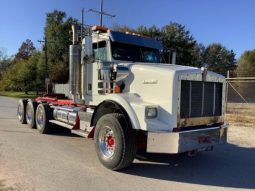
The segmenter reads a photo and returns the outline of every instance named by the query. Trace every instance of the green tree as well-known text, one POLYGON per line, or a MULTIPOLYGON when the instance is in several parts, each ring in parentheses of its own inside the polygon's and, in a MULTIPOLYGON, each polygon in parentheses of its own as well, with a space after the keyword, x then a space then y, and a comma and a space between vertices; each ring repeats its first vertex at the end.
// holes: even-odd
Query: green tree
POLYGON ((11 65, 8 70, 4 73, 0 82, 0 89, 5 91, 14 90, 14 89, 17 90, 12 86, 14 85, 12 79, 17 73, 18 68, 16 67, 13 66, 15 65, 11 65))
POLYGON ((112 24, 114 25, 110 28, 114 31, 125 32, 138 32, 136 30, 131 28, 126 25, 121 25, 114 23, 116 24, 112 24))
POLYGON ((27 93, 27 91, 33 88, 34 81, 36 78, 36 69, 37 61, 39 57, 39 53, 35 51, 35 48, 31 40, 27 39, 26 41, 22 43, 17 54, 15 55, 14 59, 9 59, 8 66, 8 70, 2 73, 1 88, 2 89, 6 90, 10 90, 23 91, 27 93))
POLYGON ((45 60, 45 56, 44 52, 41 52, 41 53, 38 59, 37 66, 37 70, 36 70, 37 72, 36 85, 36 89, 37 91, 41 90, 39 91, 45 90, 45 81, 46 73, 45 60))
POLYGON ((4 74, 0 84, 1 84, 1 89, 9 91, 11 90, 18 91, 23 91, 26 93, 30 90, 34 90, 36 89, 37 71, 37 64, 40 57, 40 52, 34 52, 30 57, 28 60, 24 60, 14 61, 10 67, 4 74))
POLYGON ((37 90, 37 85, 39 84, 36 84, 37 76, 37 64, 39 60, 41 53, 39 52, 34 52, 31 56, 28 61, 27 61, 23 64, 19 73, 18 74, 18 78, 23 91, 27 92, 26 93, 30 90, 37 90))
POLYGON ((159 28, 157 28, 154 24, 153 26, 148 28, 142 25, 137 28, 137 33, 142 34, 140 35, 147 36, 153 38, 157 40, 160 40, 161 34, 162 34, 159 28))
POLYGON ((218 43, 214 43, 206 47, 205 51, 204 49, 203 61, 207 66, 209 70, 225 75, 227 74, 227 71, 232 71, 236 68, 236 64, 235 53, 232 51, 234 50, 228 50, 227 48, 222 45, 218 43))
POLYGON ((68 70, 69 66, 69 46, 72 42, 71 41, 71 34, 70 36, 71 25, 76 23, 78 22, 74 19, 70 17, 66 19, 66 13, 61 11, 54 10, 53 12, 47 14, 46 21, 45 32, 45 37, 47 38, 48 42, 47 46, 48 60, 48 71, 50 79, 54 82, 63 83, 67 82, 69 74, 68 70), (58 73, 58 75, 56 75, 56 74, 56 69, 58 73))
POLYGON ((191 52, 192 58, 193 56, 193 61, 190 61, 194 63, 192 65, 197 67, 201 67, 205 65, 204 63, 204 59, 205 47, 203 44, 199 43, 200 44, 196 44, 193 48, 191 52))
MULTIPOLYGON (((196 41, 190 33, 191 32, 184 27, 186 26, 177 23, 171 22, 171 23, 165 26, 161 29, 161 32, 160 39, 165 49, 176 51, 177 55, 176 59, 176 63, 181 65, 198 66, 197 60, 195 60, 194 53, 197 47, 196 46, 196 41)), ((168 56, 166 53, 164 56, 168 63, 168 56)))
POLYGON ((246 51, 243 53, 237 63, 237 73, 238 77, 255 77, 255 48, 254 50, 246 51))
POLYGON ((7 57, 6 52, 4 48, 0 48, 0 80, 1 80, 4 73, 10 66, 12 62, 12 58, 7 57))
POLYGON ((33 53, 35 50, 35 48, 32 41, 29 39, 28 39, 24 42, 23 42, 19 49, 17 55, 16 53, 15 59, 20 60, 25 60, 29 59, 29 58, 33 53))

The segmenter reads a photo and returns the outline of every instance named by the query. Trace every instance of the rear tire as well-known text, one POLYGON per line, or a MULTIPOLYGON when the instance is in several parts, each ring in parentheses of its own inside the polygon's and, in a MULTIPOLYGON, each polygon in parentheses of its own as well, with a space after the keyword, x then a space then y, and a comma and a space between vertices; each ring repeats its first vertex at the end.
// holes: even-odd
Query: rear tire
POLYGON ((36 126, 40 133, 45 134, 50 133, 51 129, 51 123, 48 121, 51 120, 53 117, 53 111, 47 103, 43 103, 39 104, 36 110, 35 120, 36 122, 36 126))
POLYGON ((17 115, 19 120, 22 124, 26 124, 27 123, 26 118, 26 114, 27 100, 25 99, 20 99, 18 105, 17 111, 17 115))
POLYGON ((38 103, 34 101, 30 99, 29 101, 28 99, 26 113, 26 118, 27 124, 28 124, 30 128, 35 129, 36 127, 35 116, 37 104, 38 103))
POLYGON ((101 117, 98 121, 96 125, 94 138, 95 142, 96 150, 98 157, 101 163, 107 168, 113 170, 119 170, 125 168, 130 165, 133 161, 136 154, 136 132, 128 124, 128 122, 124 115, 116 113, 108 114, 101 117))

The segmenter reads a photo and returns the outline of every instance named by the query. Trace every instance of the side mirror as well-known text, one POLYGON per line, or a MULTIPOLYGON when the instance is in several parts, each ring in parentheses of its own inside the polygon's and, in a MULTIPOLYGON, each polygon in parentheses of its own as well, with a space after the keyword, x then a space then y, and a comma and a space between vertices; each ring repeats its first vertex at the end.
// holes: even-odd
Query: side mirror
POLYGON ((82 42, 83 49, 82 54, 83 62, 90 63, 94 62, 92 61, 93 59, 93 50, 92 37, 90 36, 85 36, 84 40, 83 38, 83 44, 82 42))
POLYGON ((162 57, 164 62, 167 63, 175 65, 176 63, 176 50, 170 49, 165 49, 160 51, 161 57, 162 57))
POLYGON ((91 36, 87 36, 83 39, 85 40, 84 45, 85 43, 84 52, 84 56, 88 56, 89 57, 93 56, 93 50, 92 37, 91 36))

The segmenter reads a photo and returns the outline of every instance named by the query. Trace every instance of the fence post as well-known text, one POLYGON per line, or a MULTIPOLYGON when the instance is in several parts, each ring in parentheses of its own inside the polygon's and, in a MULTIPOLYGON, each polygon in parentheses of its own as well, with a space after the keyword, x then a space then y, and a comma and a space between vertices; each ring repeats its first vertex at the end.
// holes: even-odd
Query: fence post
POLYGON ((226 97, 225 99, 226 103, 225 114, 226 116, 227 111, 228 97, 228 80, 230 76, 230 73, 228 69, 227 73, 226 84, 226 97))

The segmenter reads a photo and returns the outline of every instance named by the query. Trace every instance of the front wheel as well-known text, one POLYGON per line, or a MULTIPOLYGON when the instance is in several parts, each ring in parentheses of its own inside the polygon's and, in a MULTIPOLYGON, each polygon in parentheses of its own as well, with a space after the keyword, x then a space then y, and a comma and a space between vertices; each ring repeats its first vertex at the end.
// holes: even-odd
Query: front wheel
POLYGON ((96 150, 98 157, 101 163, 106 167, 112 170, 117 170, 122 169, 130 165, 134 159, 136 152, 136 132, 129 126, 126 118, 121 114, 114 113, 112 114, 107 114, 101 117, 98 121, 96 125, 94 138, 95 142, 96 150))

